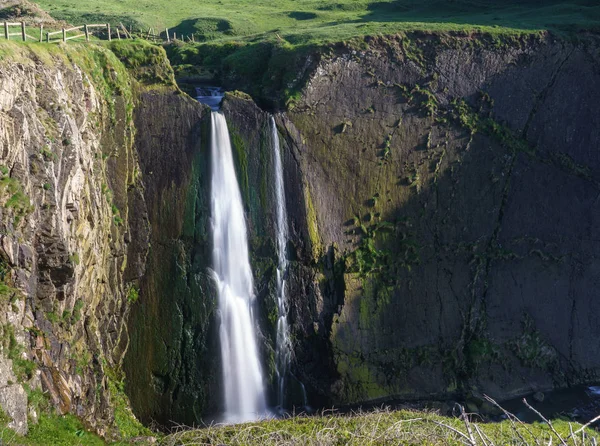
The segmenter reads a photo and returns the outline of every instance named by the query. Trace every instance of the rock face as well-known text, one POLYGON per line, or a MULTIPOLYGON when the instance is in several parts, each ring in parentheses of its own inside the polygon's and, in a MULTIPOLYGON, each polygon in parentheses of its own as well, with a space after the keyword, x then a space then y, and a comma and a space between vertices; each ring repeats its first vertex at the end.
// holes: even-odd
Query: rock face
POLYGON ((524 393, 598 379, 600 368, 597 318, 600 314, 600 303, 594 296, 600 278, 596 237, 600 166, 594 149, 600 144, 599 117, 594 104, 600 99, 600 55, 597 37, 590 37, 577 44, 556 41, 549 37, 521 40, 491 47, 483 38, 415 38, 367 39, 367 50, 345 49, 320 62, 292 111, 278 121, 287 143, 288 190, 292 200, 289 226, 298 228, 294 243, 300 253, 299 272, 291 276, 297 371, 312 395, 330 396, 329 403, 342 404, 393 398, 442 398, 476 389, 501 399, 524 393))
POLYGON ((135 143, 140 159, 142 177, 148 178, 144 194, 151 226, 150 249, 145 274, 140 283, 140 305, 134 306, 129 322, 131 341, 125 363, 127 391, 136 414, 144 421, 157 423, 168 426, 174 421, 191 425, 200 423, 202 414, 216 410, 219 400, 218 378, 220 369, 218 339, 215 316, 215 296, 208 273, 210 262, 210 245, 209 222, 210 206, 208 142, 210 119, 206 108, 189 97, 148 94, 141 96, 141 104, 135 112, 135 128, 145 128, 146 132, 138 132, 135 143))
MULTIPOLYGON (((289 229, 289 317, 294 348, 293 373, 306 386, 311 406, 348 404, 394 398, 444 398, 461 396, 478 405, 481 392, 500 398, 600 379, 599 302, 594 298, 600 275, 597 229, 600 163, 594 149, 599 145, 600 55, 597 37, 585 36, 576 44, 542 37, 495 41, 490 37, 405 36, 367 40, 357 48, 338 46, 328 54, 307 54, 301 78, 308 80, 286 112, 275 116, 282 144, 289 229)), ((221 409, 220 367, 215 293, 210 278, 208 109, 176 90, 162 50, 145 44, 134 48, 147 59, 127 65, 132 47, 114 42, 109 48, 71 45, 53 48, 2 44, 0 79, 0 404, 13 429, 23 434, 36 409, 32 392, 44 391, 59 413, 74 412, 107 437, 123 436, 123 417, 131 417, 122 379, 135 413, 145 422, 196 424, 221 409)), ((242 94, 228 94, 221 109, 228 120, 240 186, 246 209, 259 312, 261 354, 267 378, 273 383, 276 306, 273 170, 268 115, 242 94)), ((289 404, 303 404, 299 384, 290 389, 289 404)))
MULTIPOLYGON (((139 281, 145 270, 149 236, 148 216, 138 152, 133 146, 136 133, 144 135, 160 122, 160 113, 154 112, 155 121, 143 121, 135 128, 134 117, 146 99, 154 105, 152 92, 158 86, 161 95, 176 102, 190 103, 178 95, 168 71, 164 80, 159 71, 131 70, 125 67, 116 56, 124 47, 115 44, 109 49, 93 46, 32 47, 7 43, 2 46, 2 67, 0 71, 0 273, 0 328, 2 349, 0 353, 0 406, 11 420, 9 427, 20 433, 27 433, 28 397, 42 391, 59 413, 74 413, 100 433, 109 437, 124 436, 118 424, 129 414, 121 386, 121 366, 129 341, 126 322, 131 306, 138 297, 139 281)), ((135 49, 149 57, 147 63, 168 66, 162 49, 142 45, 135 49)), ((29 411, 34 419, 38 408, 31 405, 40 398, 31 398, 29 411)))
MULTIPOLYGON (((386 39, 367 39, 361 48, 337 48, 332 56, 312 55, 311 60, 319 60, 289 111, 275 116, 284 150, 287 205, 290 231, 289 316, 294 342, 294 373, 306 385, 311 405, 350 404, 396 398, 410 399, 462 397, 485 392, 501 400, 525 393, 597 380, 600 370, 595 320, 600 308, 593 296, 598 279, 594 234, 597 220, 598 160, 588 150, 600 143, 594 101, 600 96, 598 39, 591 36, 574 45, 545 36, 492 43, 487 36, 460 38, 405 36, 386 39)), ((275 319, 272 168, 268 147, 268 116, 243 94, 228 94, 222 106, 230 127, 242 193, 246 206, 260 316, 265 369, 272 378, 275 319)))

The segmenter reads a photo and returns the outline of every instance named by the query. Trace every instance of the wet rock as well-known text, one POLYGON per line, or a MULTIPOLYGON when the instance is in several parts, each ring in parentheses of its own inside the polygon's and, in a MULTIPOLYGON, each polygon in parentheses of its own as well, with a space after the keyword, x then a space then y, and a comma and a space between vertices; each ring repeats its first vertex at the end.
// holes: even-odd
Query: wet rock
POLYGON ((476 401, 472 400, 467 400, 465 409, 468 413, 479 413, 480 409, 476 401))
POLYGON ((535 392, 532 397, 533 397, 534 401, 541 403, 544 401, 545 397, 544 393, 537 391, 539 392, 535 392))
POLYGON ((480 410, 481 414, 486 415, 484 416, 495 417, 500 416, 503 414, 502 410, 497 407, 497 406, 493 404, 488 401, 484 401, 481 403, 480 410))

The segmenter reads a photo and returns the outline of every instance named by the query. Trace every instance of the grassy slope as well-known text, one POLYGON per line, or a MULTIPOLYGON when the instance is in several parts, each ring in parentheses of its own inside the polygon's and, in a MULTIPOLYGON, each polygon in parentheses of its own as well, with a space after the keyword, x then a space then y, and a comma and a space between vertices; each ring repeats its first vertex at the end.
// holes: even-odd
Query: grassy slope
POLYGON ((174 28, 181 34, 195 32, 208 40, 235 39, 242 37, 260 38, 266 34, 277 34, 293 44, 343 40, 354 36, 381 33, 387 34, 418 29, 434 30, 481 29, 498 33, 500 27, 523 30, 600 28, 600 4, 593 0, 420 0, 375 1, 363 0, 334 0, 325 2, 320 0, 146 0, 94 0, 34 0, 43 8, 56 18, 79 24, 87 22, 121 21, 162 30, 166 27, 174 28))
MULTIPOLYGON (((349 416, 326 415, 315 417, 300 417, 284 420, 277 420, 233 426, 217 426, 194 431, 184 431, 164 438, 162 444, 166 446, 210 444, 273 446, 278 445, 351 445, 362 446, 387 444, 418 445, 455 445, 468 444, 469 429, 463 421, 457 418, 452 419, 427 412, 401 411, 391 411, 383 410, 349 416)), ((537 423, 513 427, 510 421, 504 421, 500 423, 468 423, 476 445, 491 444, 490 439, 495 445, 520 444, 562 444, 558 438, 547 425, 537 423), (553 441, 549 443, 551 436, 553 441)), ((585 431, 586 442, 582 442, 582 432, 577 435, 576 442, 571 439, 567 440, 571 427, 575 433, 581 426, 563 421, 554 421, 553 426, 568 445, 592 444, 592 438, 598 441, 600 437, 599 433, 589 429, 585 431)))

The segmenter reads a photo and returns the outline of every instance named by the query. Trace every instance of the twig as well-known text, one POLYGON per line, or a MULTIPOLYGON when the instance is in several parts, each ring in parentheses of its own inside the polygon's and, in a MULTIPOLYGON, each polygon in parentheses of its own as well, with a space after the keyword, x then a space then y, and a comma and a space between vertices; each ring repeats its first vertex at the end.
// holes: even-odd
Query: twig
MULTIPOLYGON (((523 426, 525 425, 513 414, 509 412, 499 405, 495 400, 488 396, 484 394, 484 398, 502 411, 509 420, 511 422, 512 428, 524 445, 529 446, 529 444, 517 429, 516 422, 523 426)), ((531 431, 525 426, 525 428, 532 437, 534 436, 531 431)))
POLYGON ((484 446, 493 446, 493 443, 488 443, 486 440, 487 436, 481 432, 481 431, 477 425, 478 424, 474 424, 475 429, 484 446))
POLYGON ((430 421, 434 423, 435 424, 441 426, 454 432, 460 436, 465 439, 469 442, 471 441, 468 436, 456 429, 450 426, 440 422, 433 420, 430 421))
POLYGON ((568 446, 564 439, 558 433, 553 426, 551 422, 547 419, 538 411, 530 405, 529 404, 525 398, 522 399, 523 403, 531 410, 535 413, 549 426, 551 430, 556 436, 559 439, 563 446, 568 446))
POLYGON ((472 446, 476 446, 476 442, 474 437, 473 434, 467 414, 466 414, 463 406, 459 404, 458 406, 459 406, 461 413, 461 418, 462 418, 466 428, 469 435, 469 438, 472 446))
POLYGON ((600 420, 600 415, 585 424, 579 429, 573 433, 570 434, 567 438, 567 440, 572 436, 576 435, 581 432, 582 432, 588 427, 592 424, 600 420))

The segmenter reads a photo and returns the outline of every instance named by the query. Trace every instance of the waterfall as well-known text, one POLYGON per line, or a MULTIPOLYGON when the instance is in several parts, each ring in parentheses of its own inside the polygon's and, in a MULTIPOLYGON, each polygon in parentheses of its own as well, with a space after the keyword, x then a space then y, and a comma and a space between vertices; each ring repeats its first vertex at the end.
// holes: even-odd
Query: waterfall
POLYGON ((249 259, 247 233, 241 195, 236 177, 227 125, 224 116, 218 112, 212 112, 211 145, 212 170, 211 199, 214 279, 218 290, 218 301, 220 316, 220 333, 226 422, 243 422, 257 419, 266 415, 266 405, 263 378, 259 358, 255 332, 255 324, 253 316, 254 292, 253 279, 249 259))
POLYGON ((278 315, 276 339, 276 367, 278 382, 278 406, 281 411, 284 405, 285 385, 289 372, 291 357, 291 348, 287 318, 288 306, 286 291, 286 277, 288 265, 286 253, 286 247, 288 236, 287 218, 283 177, 283 171, 278 134, 274 119, 271 115, 270 120, 273 154, 273 159, 275 178, 276 222, 278 265, 277 270, 277 287, 278 315))

